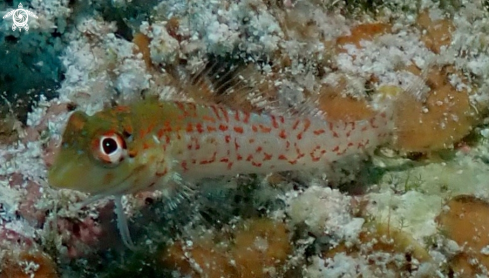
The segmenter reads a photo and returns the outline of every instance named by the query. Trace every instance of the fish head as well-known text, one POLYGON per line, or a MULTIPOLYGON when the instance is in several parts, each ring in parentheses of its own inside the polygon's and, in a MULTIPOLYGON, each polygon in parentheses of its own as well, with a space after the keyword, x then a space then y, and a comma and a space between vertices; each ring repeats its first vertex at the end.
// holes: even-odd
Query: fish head
POLYGON ((120 110, 103 111, 91 116, 79 111, 74 112, 70 117, 62 137, 60 149, 48 173, 48 181, 52 187, 60 189, 69 189, 97 195, 111 195, 124 193, 132 181, 131 177, 138 166, 131 157, 131 148, 134 148, 130 126, 130 114, 120 110))

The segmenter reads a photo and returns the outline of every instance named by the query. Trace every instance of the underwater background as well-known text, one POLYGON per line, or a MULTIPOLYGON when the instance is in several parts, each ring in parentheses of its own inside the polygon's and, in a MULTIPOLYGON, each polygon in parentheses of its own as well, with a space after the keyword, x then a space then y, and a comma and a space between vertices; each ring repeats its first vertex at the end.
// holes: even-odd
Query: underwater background
POLYGON ((9 0, 0 2, 0 128, 0 277, 119 277, 126 274, 142 277, 487 277, 489 273, 489 130, 488 122, 489 86, 489 4, 485 1, 439 0, 344 1, 338 0, 131 0, 9 0), (326 122, 361 122, 387 107, 392 113, 392 140, 367 152, 343 157, 318 171, 281 172, 203 179, 197 185, 198 191, 189 199, 175 201, 157 190, 126 195, 122 201, 136 248, 130 251, 121 241, 112 199, 106 198, 82 207, 76 206, 90 197, 82 191, 52 188, 46 175, 56 159, 66 123, 75 110, 91 114, 116 106, 127 105, 155 95, 162 101, 178 100, 207 104, 219 104, 239 111, 323 117, 326 122), (27 19, 28 30, 14 23, 27 19), (21 17, 9 13, 22 8, 21 17))

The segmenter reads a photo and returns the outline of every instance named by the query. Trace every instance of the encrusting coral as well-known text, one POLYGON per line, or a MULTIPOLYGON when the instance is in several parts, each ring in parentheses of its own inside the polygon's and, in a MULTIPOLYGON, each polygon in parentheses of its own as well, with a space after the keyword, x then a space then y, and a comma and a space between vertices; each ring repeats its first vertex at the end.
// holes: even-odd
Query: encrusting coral
POLYGON ((207 277, 270 277, 279 276, 284 272, 283 268, 292 250, 289 233, 285 224, 266 219, 250 219, 227 233, 212 234, 200 236, 196 239, 177 241, 164 253, 163 264, 180 271, 182 275, 188 275, 192 277, 199 277, 203 274, 207 277))
POLYGON ((489 267, 489 259, 487 255, 489 251, 489 237, 486 231, 488 229, 489 221, 487 221, 489 214, 489 205, 487 202, 472 196, 464 195, 460 195, 453 198, 446 203, 444 209, 437 218, 438 225, 442 235, 450 242, 445 245, 455 245, 455 248, 446 247, 453 252, 448 263, 455 274, 465 277, 474 277, 477 275, 487 275, 489 267))

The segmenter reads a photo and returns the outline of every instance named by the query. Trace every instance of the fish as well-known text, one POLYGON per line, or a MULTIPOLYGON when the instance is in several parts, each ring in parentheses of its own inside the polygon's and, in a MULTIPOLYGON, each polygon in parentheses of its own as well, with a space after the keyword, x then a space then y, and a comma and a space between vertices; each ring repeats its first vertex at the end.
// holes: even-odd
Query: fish
POLYGON ((363 153, 388 142, 392 137, 392 118, 387 109, 381 110, 368 119, 353 121, 328 121, 323 117, 316 117, 306 113, 297 115, 273 112, 254 112, 232 109, 220 104, 202 104, 190 101, 161 100, 154 98, 148 98, 125 105, 121 105, 101 111, 91 116, 77 110, 70 116, 63 134, 59 152, 48 172, 48 182, 54 188, 75 190, 91 194, 90 201, 111 196, 114 198, 121 237, 128 247, 133 248, 121 201, 122 196, 143 191, 160 190, 169 194, 203 178, 287 171, 302 171, 322 169, 327 165, 353 154, 363 153))

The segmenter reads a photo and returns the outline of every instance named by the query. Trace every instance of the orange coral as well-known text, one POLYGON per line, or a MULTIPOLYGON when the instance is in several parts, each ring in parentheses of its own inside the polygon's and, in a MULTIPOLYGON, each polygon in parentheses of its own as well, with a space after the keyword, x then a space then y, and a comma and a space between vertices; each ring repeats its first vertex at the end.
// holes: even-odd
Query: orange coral
POLYGON ((478 274, 484 274, 483 269, 489 269, 489 258, 486 252, 481 251, 489 247, 489 235, 487 231, 489 228, 489 204, 484 201, 468 195, 460 195, 446 202, 449 209, 444 210, 436 219, 443 234, 454 241, 462 248, 460 253, 455 256, 450 262, 451 267, 454 272, 465 277, 474 277, 478 274), (476 264, 472 263, 477 260, 476 264))
POLYGON ((53 278, 58 277, 55 264, 51 258, 46 254, 40 251, 20 251, 20 253, 13 251, 7 251, 4 256, 0 266, 0 278, 9 278, 13 277, 20 278, 26 277, 27 278, 32 277, 53 278))
POLYGON ((327 120, 332 121, 355 121, 367 119, 373 115, 374 111, 369 106, 368 102, 364 99, 358 99, 351 96, 345 95, 346 87, 346 81, 342 78, 337 86, 333 86, 325 84, 321 87, 319 94, 320 94, 318 101, 318 107, 320 110, 325 112, 327 120))
POLYGON ((152 64, 149 45, 151 41, 150 38, 145 35, 141 33, 136 33, 133 38, 133 42, 138 48, 139 49, 135 50, 143 55, 143 59, 145 62, 147 69, 151 68, 152 64))
MULTIPOLYGON (((332 258, 339 253, 346 253, 347 255, 355 258, 362 257, 369 262, 369 266, 374 273, 381 273, 380 265, 387 262, 387 268, 396 272, 401 277, 416 268, 412 259, 416 259, 418 263, 431 262, 432 258, 422 246, 408 234, 393 228, 386 224, 376 224, 370 225, 366 224, 358 236, 359 242, 352 246, 347 246, 344 242, 323 254, 326 258, 332 258), (391 255, 389 261, 376 262, 374 254, 383 254, 387 253, 391 255), (402 254, 405 259, 400 265, 400 261, 395 259, 395 254, 402 254)), ((378 259, 383 260, 382 255, 378 259)))
POLYGON ((428 48, 435 53, 439 54, 442 47, 447 47, 451 43, 452 37, 452 33, 455 29, 455 28, 451 20, 447 19, 441 19, 433 21, 430 17, 429 11, 424 11, 419 14, 417 20, 417 26, 424 31, 421 36, 421 40, 426 46, 428 48))
POLYGON ((191 246, 179 241, 174 244, 168 249, 163 261, 165 265, 177 269, 184 275, 189 275, 192 277, 269 277, 279 273, 291 250, 288 231, 285 225, 268 219, 256 219, 245 222, 243 226, 232 235, 233 239, 231 241, 219 240, 207 236, 194 240, 191 246))
MULTIPOLYGON (((431 69, 428 73, 426 83, 430 86, 431 90, 424 101, 418 100, 412 95, 408 93, 404 93, 400 99, 399 104, 396 108, 398 113, 396 118, 397 136, 396 148, 408 151, 427 151, 451 147, 455 143, 467 135, 477 121, 467 90, 457 91, 448 81, 448 75, 454 72, 453 67, 447 67, 442 69, 438 68, 431 69)), ((418 69, 416 74, 420 74, 418 69)))
POLYGON ((391 26, 388 24, 379 22, 377 23, 369 23, 361 24, 356 26, 351 29, 351 35, 344 36, 337 38, 337 50, 340 52, 344 52, 346 51, 341 47, 346 44, 355 44, 359 49, 360 45, 360 41, 365 40, 371 40, 380 35, 391 32, 391 26))

